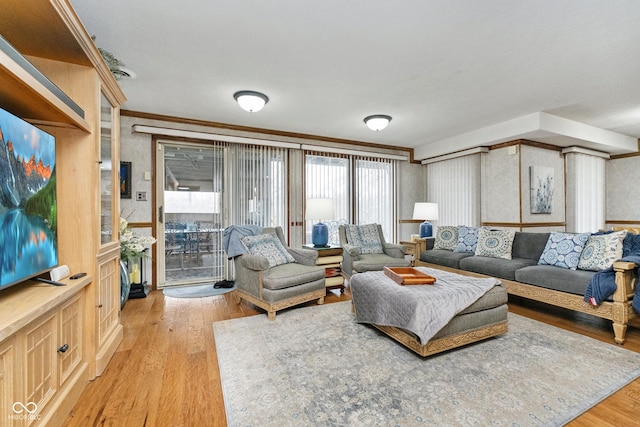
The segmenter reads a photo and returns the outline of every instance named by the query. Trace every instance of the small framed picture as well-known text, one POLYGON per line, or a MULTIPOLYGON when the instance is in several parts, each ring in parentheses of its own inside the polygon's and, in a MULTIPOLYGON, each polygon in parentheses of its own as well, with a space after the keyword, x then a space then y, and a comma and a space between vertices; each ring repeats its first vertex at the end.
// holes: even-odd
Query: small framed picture
POLYGON ((131 175, 132 167, 132 162, 120 162, 120 197, 124 199, 131 199, 132 195, 131 175))

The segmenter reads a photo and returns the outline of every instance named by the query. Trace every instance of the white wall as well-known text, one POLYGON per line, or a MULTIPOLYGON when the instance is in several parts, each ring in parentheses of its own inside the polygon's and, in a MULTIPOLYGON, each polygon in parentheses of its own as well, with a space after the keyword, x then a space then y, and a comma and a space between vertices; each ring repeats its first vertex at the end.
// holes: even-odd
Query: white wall
POLYGON ((508 150, 510 147, 499 148, 482 155, 482 223, 488 222, 511 223, 520 221, 520 194, 519 167, 519 149, 516 145, 516 151, 512 153, 508 150))
POLYGON ((616 225, 615 221, 629 221, 640 226, 640 156, 635 156, 608 160, 606 163, 605 169, 606 179, 606 218, 609 222, 607 226, 616 225))
POLYGON ((483 155, 482 188, 482 222, 492 224, 506 224, 501 227, 519 229, 522 223, 524 231, 539 231, 564 230, 563 226, 550 226, 545 223, 564 223, 566 206, 565 197, 565 183, 564 158, 560 151, 540 147, 520 144, 493 149, 483 155), (541 166, 552 167, 554 171, 554 189, 553 208, 551 214, 531 214, 530 187, 530 166, 541 166))

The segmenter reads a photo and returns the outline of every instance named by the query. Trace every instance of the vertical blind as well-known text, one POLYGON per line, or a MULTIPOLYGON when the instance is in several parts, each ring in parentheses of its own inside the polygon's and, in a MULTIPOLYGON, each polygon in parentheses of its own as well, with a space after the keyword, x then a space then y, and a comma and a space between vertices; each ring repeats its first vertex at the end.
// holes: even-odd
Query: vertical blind
POLYGON ((356 223, 361 224, 381 223, 384 236, 392 240, 395 235, 395 210, 396 202, 394 161, 385 159, 373 158, 355 158, 355 203, 356 223))
MULTIPOLYGON (((325 153, 319 153, 307 151, 305 155, 305 199, 328 198, 333 200, 334 208, 334 219, 326 222, 329 228, 329 244, 339 245, 338 227, 341 224, 348 224, 351 220, 351 185, 350 162, 349 156, 336 154, 330 156, 325 153)), ((306 241, 310 243, 312 226, 317 220, 305 220, 305 227, 306 241)))
MULTIPOLYGON (((329 226, 329 244, 339 244, 338 225, 352 223, 362 224, 371 223, 381 223, 386 240, 393 241, 395 237, 395 160, 338 154, 331 154, 309 151, 305 151, 305 199, 330 198, 334 200, 335 220, 327 222, 329 226)), ((306 220, 306 241, 310 241, 313 220, 306 220)))
POLYGON ((272 227, 281 226, 285 228, 288 220, 287 209, 287 148, 252 145, 230 145, 228 158, 230 174, 227 175, 230 182, 228 196, 230 203, 230 224, 252 224, 264 227, 272 227))
POLYGON ((438 225, 460 225, 479 226, 481 221, 481 154, 475 154, 433 163, 427 165, 427 186, 428 201, 438 203, 439 216, 438 225))
POLYGON ((567 155, 567 161, 573 161, 575 175, 566 177, 569 182, 573 181, 575 192, 573 211, 574 224, 567 224, 570 231, 581 232, 595 232, 604 227, 605 223, 605 164, 606 160, 604 158, 578 153, 567 155))

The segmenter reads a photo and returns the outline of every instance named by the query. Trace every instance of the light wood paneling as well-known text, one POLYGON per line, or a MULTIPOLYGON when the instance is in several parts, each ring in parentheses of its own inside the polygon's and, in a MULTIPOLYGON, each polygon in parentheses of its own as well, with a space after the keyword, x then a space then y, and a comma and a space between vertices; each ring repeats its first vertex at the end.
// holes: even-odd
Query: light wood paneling
POLYGON ((14 419, 14 414, 12 408, 13 402, 16 402, 18 398, 17 392, 20 388, 22 381, 18 379, 14 373, 19 371, 16 361, 15 336, 0 345, 0 402, 7 402, 11 405, 4 404, 0 406, 0 420, 11 420, 12 426, 20 426, 24 423, 18 419, 14 419))

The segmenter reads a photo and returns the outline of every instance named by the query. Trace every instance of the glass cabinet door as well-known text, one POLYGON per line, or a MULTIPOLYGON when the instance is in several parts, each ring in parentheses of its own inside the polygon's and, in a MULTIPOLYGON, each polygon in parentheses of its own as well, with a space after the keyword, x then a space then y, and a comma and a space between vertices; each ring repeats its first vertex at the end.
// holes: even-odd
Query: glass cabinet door
POLYGON ((113 161, 119 157, 114 154, 115 145, 113 139, 114 109, 103 93, 101 97, 100 122, 101 131, 100 136, 100 215, 101 220, 100 235, 100 241, 101 245, 116 241, 118 238, 117 226, 119 219, 115 217, 116 196, 118 198, 119 185, 114 185, 117 181, 119 174, 119 165, 113 161))

